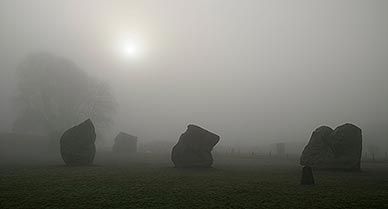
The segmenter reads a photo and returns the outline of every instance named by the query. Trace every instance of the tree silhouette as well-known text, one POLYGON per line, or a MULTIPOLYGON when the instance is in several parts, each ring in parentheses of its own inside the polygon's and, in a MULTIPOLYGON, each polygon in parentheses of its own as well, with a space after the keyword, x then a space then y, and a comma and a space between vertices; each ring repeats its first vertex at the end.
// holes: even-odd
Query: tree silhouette
POLYGON ((39 53, 28 56, 20 65, 17 70, 18 84, 18 93, 15 102, 15 107, 20 115, 14 123, 14 132, 33 133, 57 136, 65 130, 82 121, 88 118, 92 119, 98 129, 108 128, 112 122, 112 117, 116 107, 116 103, 107 84, 92 77, 80 69, 71 61, 61 57, 46 53, 39 53))

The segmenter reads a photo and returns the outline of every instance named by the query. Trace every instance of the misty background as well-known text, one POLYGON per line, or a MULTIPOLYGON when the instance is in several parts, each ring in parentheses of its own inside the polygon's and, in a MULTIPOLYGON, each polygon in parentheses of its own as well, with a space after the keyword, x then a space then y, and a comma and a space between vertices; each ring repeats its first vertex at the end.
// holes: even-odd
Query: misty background
POLYGON ((110 146, 117 131, 124 131, 139 137, 139 141, 164 141, 175 142, 189 123, 197 124, 221 136, 220 145, 257 145, 281 141, 290 142, 307 142, 312 131, 320 125, 328 125, 333 128, 348 121, 362 128, 364 143, 378 144, 388 150, 388 13, 388 1, 382 0, 330 0, 324 1, 302 0, 288 1, 284 0, 272 1, 243 0, 184 1, 174 0, 153 1, 143 0, 136 1, 68 0, 0 0, 0 132, 10 132, 17 115, 13 103, 17 90, 17 77, 15 71, 29 54, 44 52, 53 54, 70 60, 87 73, 108 83, 118 104, 111 137, 104 139, 110 146), (134 37, 142 46, 141 56, 134 58, 123 57, 121 45, 129 37, 134 37))

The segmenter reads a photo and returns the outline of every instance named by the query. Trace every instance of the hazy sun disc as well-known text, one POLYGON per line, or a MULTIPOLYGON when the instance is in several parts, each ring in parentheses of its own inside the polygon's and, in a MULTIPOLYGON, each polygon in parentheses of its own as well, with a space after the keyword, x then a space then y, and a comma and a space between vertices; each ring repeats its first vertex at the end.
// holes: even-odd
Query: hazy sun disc
POLYGON ((131 58, 132 58, 136 57, 139 53, 139 51, 138 46, 134 43, 125 43, 123 46, 123 52, 124 56, 131 58))
POLYGON ((122 58, 127 60, 130 61, 138 61, 142 59, 145 53, 145 46, 143 40, 143 39, 140 35, 123 33, 120 37, 118 37, 116 44, 116 51, 120 54, 122 58))

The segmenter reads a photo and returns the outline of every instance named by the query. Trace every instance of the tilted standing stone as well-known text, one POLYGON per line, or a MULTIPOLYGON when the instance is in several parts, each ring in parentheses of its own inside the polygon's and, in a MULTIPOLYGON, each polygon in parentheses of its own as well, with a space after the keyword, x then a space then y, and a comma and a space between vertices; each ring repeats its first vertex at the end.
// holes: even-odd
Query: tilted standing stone
POLYGON ((211 152, 214 146, 218 143, 220 138, 219 136, 200 127, 195 125, 189 124, 186 132, 181 135, 177 144, 173 147, 172 151, 171 158, 176 167, 211 167, 213 160, 211 152))
POLYGON ((121 132, 116 136, 115 141, 115 142, 112 148, 112 151, 116 153, 121 153, 125 154, 126 153, 133 153, 137 152, 137 137, 121 132))
POLYGON ((94 158, 96 150, 94 142, 95 144, 96 135, 94 126, 90 118, 82 123, 66 131, 62 136, 60 140, 61 155, 64 161, 67 165, 89 165, 93 163, 94 158))
POLYGON ((304 166, 302 170, 301 185, 314 185, 315 183, 312 171, 312 168, 308 166, 304 166))
POLYGON ((333 159, 334 155, 332 152, 330 145, 328 143, 328 139, 334 130, 329 127, 325 126, 322 126, 314 130, 312 134, 309 142, 305 147, 302 153, 300 160, 300 164, 315 167, 321 167, 321 168, 327 165, 327 163, 333 159))
POLYGON ((362 149, 362 136, 361 129, 352 124, 345 124, 338 127, 334 130, 325 126, 320 127, 313 132, 309 142, 303 150, 300 160, 300 165, 309 166, 320 169, 334 169, 354 171, 360 171, 360 164, 362 149))

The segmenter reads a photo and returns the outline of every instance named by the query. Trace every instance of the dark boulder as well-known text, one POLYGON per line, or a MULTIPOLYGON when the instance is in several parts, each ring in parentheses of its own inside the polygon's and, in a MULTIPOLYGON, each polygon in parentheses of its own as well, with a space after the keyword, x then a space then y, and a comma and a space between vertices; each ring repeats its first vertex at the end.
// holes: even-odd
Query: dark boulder
POLYGON ((304 149, 301 156, 300 161, 301 165, 305 165, 315 167, 320 167, 324 166, 332 159, 334 155, 333 154, 330 146, 328 143, 329 138, 333 131, 334 130, 329 127, 325 126, 322 126, 318 128, 313 132, 309 142, 304 149))
POLYGON ((360 128, 352 124, 345 124, 336 128, 329 139, 329 143, 331 147, 334 154, 335 164, 334 168, 339 168, 347 170, 360 171, 360 166, 362 151, 362 132, 360 128))
POLYGON ((125 154, 129 153, 133 153, 137 152, 137 137, 121 132, 116 136, 115 140, 113 147, 112 146, 112 151, 115 153, 125 154))
POLYGON ((301 185, 314 185, 315 183, 313 175, 312 168, 308 166, 304 166, 302 170, 301 185))
POLYGON ((60 140, 60 144, 61 154, 64 161, 67 165, 89 165, 93 163, 94 158, 96 150, 94 142, 95 144, 96 135, 94 126, 90 118, 82 123, 66 131, 62 136, 60 140))
POLYGON ((176 167, 211 167, 213 160, 211 152, 213 148, 218 142, 220 138, 219 136, 200 127, 195 125, 189 125, 186 131, 181 135, 177 144, 173 147, 172 151, 171 158, 176 167))
POLYGON ((300 165, 309 166, 319 169, 332 169, 356 171, 360 170, 360 163, 362 148, 362 138, 361 129, 354 125, 350 124, 345 124, 338 127, 334 130, 325 126, 320 127, 313 132, 309 142, 303 150, 300 160, 300 165))

